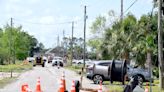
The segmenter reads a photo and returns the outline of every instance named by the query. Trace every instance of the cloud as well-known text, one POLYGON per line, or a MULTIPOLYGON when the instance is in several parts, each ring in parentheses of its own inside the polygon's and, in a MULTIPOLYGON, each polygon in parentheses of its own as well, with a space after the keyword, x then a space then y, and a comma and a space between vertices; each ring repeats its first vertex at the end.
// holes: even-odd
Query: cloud
POLYGON ((32 9, 25 7, 24 7, 21 5, 20 4, 21 0, 11 0, 7 2, 6 2, 4 6, 4 10, 8 18, 9 17, 24 17, 32 15, 33 13, 32 9))
POLYGON ((45 17, 41 17, 39 22, 45 24, 50 24, 55 22, 55 20, 53 16, 43 16, 45 17))
POLYGON ((9 0, 9 3, 17 3, 21 1, 22 0, 9 0))
POLYGON ((35 4, 39 2, 41 0, 26 0, 31 4, 35 4))

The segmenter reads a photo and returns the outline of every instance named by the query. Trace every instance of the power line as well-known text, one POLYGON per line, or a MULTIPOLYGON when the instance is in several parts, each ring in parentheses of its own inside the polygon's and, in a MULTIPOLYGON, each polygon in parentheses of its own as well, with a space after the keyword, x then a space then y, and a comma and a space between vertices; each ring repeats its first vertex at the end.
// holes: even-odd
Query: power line
MULTIPOLYGON (((14 18, 15 21, 17 21, 30 24, 43 25, 56 25, 67 24, 71 24, 72 22, 72 21, 69 21, 57 23, 45 23, 33 22, 23 20, 17 19, 14 18)), ((77 20, 75 21, 74 22, 76 23, 82 20, 77 20)))
POLYGON ((124 14, 135 4, 138 0, 135 0, 123 13, 124 14))

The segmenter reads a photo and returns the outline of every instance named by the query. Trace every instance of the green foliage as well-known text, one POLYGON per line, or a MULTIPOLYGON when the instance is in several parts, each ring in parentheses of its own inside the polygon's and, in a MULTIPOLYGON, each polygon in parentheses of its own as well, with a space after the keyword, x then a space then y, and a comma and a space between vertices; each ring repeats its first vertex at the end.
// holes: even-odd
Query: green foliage
POLYGON ((157 78, 159 78, 159 68, 158 67, 154 67, 153 70, 153 75, 157 78))
MULTIPOLYGON (((0 59, 1 57, 0 62, 0 64, 6 64, 15 63, 14 60, 14 58, 21 60, 25 59, 28 55, 31 50, 32 52, 32 48, 36 46, 38 43, 37 39, 30 35, 26 32, 24 30, 23 31, 21 26, 17 27, 13 27, 11 28, 7 23, 7 25, 3 27, 5 28, 1 28, 0 33, 0 59)), ((40 43, 39 46, 43 47, 42 43, 41 45, 40 43)))
MULTIPOLYGON (((76 59, 82 59, 83 55, 83 49, 84 51, 83 46, 84 46, 83 42, 84 42, 83 38, 80 37, 80 38, 73 37, 73 58, 76 59)), ((67 55, 68 53, 70 57, 71 54, 71 51, 72 39, 67 37, 64 37, 63 39, 63 43, 65 51, 67 51, 67 55)))
POLYGON ((88 42, 88 45, 92 48, 92 52, 94 53, 101 54, 103 60, 104 59, 114 59, 112 58, 119 59, 128 59, 126 60, 132 59, 136 59, 137 63, 140 65, 144 65, 146 60, 147 60, 147 53, 151 53, 151 55, 152 57, 149 58, 155 58, 153 57, 157 55, 157 30, 157 14, 149 14, 141 16, 141 17, 138 21, 137 18, 135 16, 129 13, 124 17, 123 21, 118 21, 116 20, 112 25, 107 27, 106 25, 108 25, 108 21, 106 17, 100 16, 94 21, 92 27, 91 26, 91 31, 93 34, 94 36, 97 32, 98 33, 102 32, 102 35, 94 37, 94 39, 90 39, 88 42))

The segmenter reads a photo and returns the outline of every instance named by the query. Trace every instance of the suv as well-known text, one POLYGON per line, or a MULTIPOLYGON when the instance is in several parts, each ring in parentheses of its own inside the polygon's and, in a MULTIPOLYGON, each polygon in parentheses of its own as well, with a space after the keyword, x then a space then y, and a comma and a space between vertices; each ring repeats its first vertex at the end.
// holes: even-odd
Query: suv
POLYGON ((140 68, 135 68, 129 65, 127 65, 127 71, 128 79, 131 77, 135 76, 136 74, 140 79, 141 80, 144 82, 146 81, 146 82, 151 80, 151 75, 148 69, 140 68))
MULTIPOLYGON (((102 82, 106 80, 110 80, 110 76, 108 71, 110 71, 110 67, 112 62, 112 60, 107 60, 109 61, 98 61, 93 63, 93 64, 86 68, 87 76, 87 78, 92 79, 95 84, 99 83, 101 80, 102 82)), ((129 80, 131 76, 132 77, 137 76, 141 79, 140 80, 144 82, 145 81, 150 81, 151 79, 151 75, 148 70, 149 69, 138 68, 134 68, 128 65, 127 66, 127 76, 129 80)))
POLYGON ((58 66, 58 65, 62 67, 64 66, 63 59, 62 57, 54 57, 52 61, 52 66, 58 66))
POLYGON ((40 65, 42 65, 43 68, 45 66, 46 58, 45 60, 42 56, 38 56, 36 57, 35 58, 35 59, 33 63, 33 66, 40 65))
POLYGON ((92 65, 88 66, 86 69, 87 74, 87 78, 92 79, 95 84, 99 83, 101 81, 102 82, 108 80, 110 80, 110 77, 108 72, 110 67, 110 65, 112 61, 113 60, 105 60, 107 61, 103 60, 105 61, 94 61, 92 65))

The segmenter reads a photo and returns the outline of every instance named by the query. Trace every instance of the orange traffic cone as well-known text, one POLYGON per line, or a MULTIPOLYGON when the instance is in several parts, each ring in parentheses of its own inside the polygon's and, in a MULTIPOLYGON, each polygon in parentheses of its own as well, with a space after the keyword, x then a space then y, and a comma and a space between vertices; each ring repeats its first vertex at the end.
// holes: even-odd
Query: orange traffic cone
POLYGON ((43 92, 41 90, 40 77, 37 79, 36 90, 35 92, 43 92))
POLYGON ((27 92, 26 88, 28 88, 28 84, 23 84, 21 88, 21 92, 27 92))
POLYGON ((75 83, 76 82, 72 81, 72 85, 71 90, 70 92, 76 92, 75 87, 75 83))
POLYGON ((28 88, 28 84, 23 84, 21 90, 21 92, 32 92, 32 90, 28 88))
POLYGON ((64 92, 65 90, 64 89, 63 80, 61 79, 60 81, 59 92, 64 92))
POLYGON ((102 82, 100 80, 100 84, 99 87, 98 92, 102 92, 102 82))
POLYGON ((62 77, 62 82, 64 87, 64 91, 66 91, 66 85, 65 76, 65 72, 63 70, 62 77))
POLYGON ((146 85, 145 92, 149 92, 148 87, 148 83, 146 83, 146 85))

